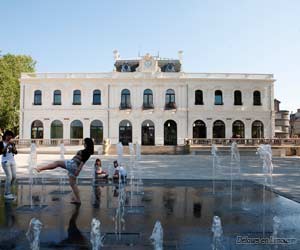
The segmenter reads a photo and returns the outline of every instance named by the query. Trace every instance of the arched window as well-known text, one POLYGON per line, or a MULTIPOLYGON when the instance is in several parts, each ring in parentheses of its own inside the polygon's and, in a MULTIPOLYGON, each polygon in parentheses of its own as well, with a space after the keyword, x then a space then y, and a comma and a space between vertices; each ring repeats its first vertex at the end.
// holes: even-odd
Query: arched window
POLYGON ((222 91, 220 90, 216 90, 215 93, 215 105, 223 105, 223 100, 222 91))
POLYGON ((166 91, 165 102, 165 108, 168 109, 176 109, 175 96, 175 91, 173 89, 169 89, 166 91))
POLYGON ((76 120, 72 121, 70 128, 70 138, 73 139, 82 139, 83 137, 83 125, 81 121, 79 120, 76 120))
POLYGON ((79 90, 74 90, 73 93, 73 105, 81 105, 81 91, 79 90))
POLYGON ((223 121, 219 120, 218 120, 214 122, 213 127, 213 138, 225 138, 225 123, 223 121))
POLYGON ((150 120, 145 120, 142 124, 141 135, 142 141, 142 145, 155 145, 155 128, 154 123, 150 120))
POLYGON ((173 120, 167 120, 164 124, 164 145, 177 145, 177 125, 175 121, 173 120))
POLYGON ((242 95, 241 91, 237 90, 235 91, 234 92, 234 105, 242 105, 242 95))
POLYGON ((242 121, 238 120, 236 121, 234 121, 232 125, 232 137, 235 138, 244 138, 245 136, 245 130, 244 123, 242 121))
POLYGON ((54 120, 51 124, 51 139, 62 139, 63 137, 63 124, 62 122, 58 120, 54 120))
POLYGON ((195 105, 203 105, 203 91, 201 90, 196 90, 195 93, 195 105))
POLYGON ((121 100, 120 109, 131 109, 130 91, 127 89, 123 89, 121 93, 121 100))
POLYGON ((262 122, 257 120, 252 123, 252 138, 264 138, 264 126, 262 122))
POLYGON ((153 94, 152 90, 148 89, 146 89, 145 91, 144 89, 143 100, 143 108, 146 109, 153 109, 154 105, 153 107, 153 94))
POLYGON ((42 92, 39 90, 35 90, 34 93, 34 105, 42 105, 42 92))
POLYGON ((61 105, 61 92, 60 90, 56 90, 54 91, 53 100, 53 105, 61 105))
POLYGON ((93 93, 93 105, 101 105, 101 91, 99 90, 94 90, 93 93))
POLYGON ((253 105, 258 106, 262 105, 261 102, 261 95, 260 91, 254 91, 253 96, 253 105))
POLYGON ((205 134, 207 133, 206 124, 201 120, 196 120, 193 124, 193 138, 206 138, 207 135, 205 134))
POLYGON ((40 120, 36 120, 32 122, 31 127, 31 138, 34 139, 43 139, 43 124, 40 120))
POLYGON ((103 123, 99 120, 93 120, 90 125, 90 138, 92 138, 93 139, 95 144, 102 144, 103 142, 103 123))
POLYGON ((123 145, 127 145, 132 142, 132 125, 130 121, 126 120, 122 120, 119 125, 119 143, 120 141, 123 145))

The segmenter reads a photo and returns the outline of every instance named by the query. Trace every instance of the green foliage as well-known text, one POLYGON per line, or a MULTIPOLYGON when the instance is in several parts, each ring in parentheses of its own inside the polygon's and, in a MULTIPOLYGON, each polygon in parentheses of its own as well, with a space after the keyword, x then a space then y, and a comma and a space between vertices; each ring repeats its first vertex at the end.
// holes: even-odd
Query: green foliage
POLYGON ((14 131, 17 133, 19 124, 20 92, 20 88, 19 81, 22 72, 34 72, 36 63, 30 56, 24 55, 18 55, 7 54, 3 55, 0 55, 0 129, 9 129, 14 131))

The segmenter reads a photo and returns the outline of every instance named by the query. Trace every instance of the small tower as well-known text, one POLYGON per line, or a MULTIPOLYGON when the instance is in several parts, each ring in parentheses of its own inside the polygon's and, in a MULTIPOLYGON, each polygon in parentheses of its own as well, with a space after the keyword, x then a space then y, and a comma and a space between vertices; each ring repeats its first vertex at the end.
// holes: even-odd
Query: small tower
POLYGON ((118 50, 114 50, 113 52, 115 62, 116 61, 120 58, 120 54, 119 54, 118 50))

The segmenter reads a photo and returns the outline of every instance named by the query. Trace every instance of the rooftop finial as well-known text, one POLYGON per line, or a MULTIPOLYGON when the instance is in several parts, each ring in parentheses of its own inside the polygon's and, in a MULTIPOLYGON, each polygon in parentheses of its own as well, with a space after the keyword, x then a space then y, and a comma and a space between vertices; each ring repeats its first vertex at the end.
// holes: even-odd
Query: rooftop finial
POLYGON ((119 59, 120 58, 120 54, 119 54, 118 50, 115 49, 113 52, 114 58, 115 61, 119 59))
POLYGON ((178 57, 179 61, 182 61, 183 59, 183 52, 184 51, 180 50, 178 52, 178 57))

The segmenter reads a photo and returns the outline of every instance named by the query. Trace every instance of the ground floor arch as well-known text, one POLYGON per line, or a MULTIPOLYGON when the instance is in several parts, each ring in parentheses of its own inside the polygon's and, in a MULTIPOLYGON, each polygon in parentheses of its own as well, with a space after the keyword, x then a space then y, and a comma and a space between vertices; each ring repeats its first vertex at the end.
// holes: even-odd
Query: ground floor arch
POLYGON ((82 139, 83 137, 83 125, 81 121, 79 120, 76 120, 72 121, 72 122, 70 126, 70 139, 82 139))
POLYGON ((119 143, 120 141, 123 145, 127 145, 132 142, 132 125, 130 121, 128 120, 122 120, 119 124, 119 143))
POLYGON ((40 120, 36 120, 32 122, 31 127, 31 138, 34 139, 43 139, 44 135, 44 128, 43 124, 40 120))
POLYGON ((207 136, 207 131, 206 124, 201 120, 196 120, 193 124, 193 138, 206 138, 207 136))
POLYGON ((225 138, 225 124, 222 120, 218 120, 213 123, 213 138, 225 138))
POLYGON ((95 144, 102 144, 103 142, 103 125, 102 121, 98 120, 93 120, 90 125, 90 138, 92 138, 95 144))
POLYGON ((254 138, 264 138, 264 125, 261 121, 257 120, 252 123, 251 134, 253 139, 254 138))
POLYGON ((52 121, 51 125, 51 129, 50 134, 51 139, 62 139, 63 137, 63 123, 59 120, 56 120, 52 121))
POLYGON ((173 120, 167 120, 164 124, 164 145, 177 145, 177 123, 173 120))
POLYGON ((141 144, 144 145, 155 145, 155 128, 154 123, 150 120, 146 120, 142 123, 141 130, 141 144))
POLYGON ((233 122, 232 127, 232 137, 235 138, 245 138, 245 126, 243 122, 239 120, 237 120, 233 122))

